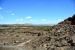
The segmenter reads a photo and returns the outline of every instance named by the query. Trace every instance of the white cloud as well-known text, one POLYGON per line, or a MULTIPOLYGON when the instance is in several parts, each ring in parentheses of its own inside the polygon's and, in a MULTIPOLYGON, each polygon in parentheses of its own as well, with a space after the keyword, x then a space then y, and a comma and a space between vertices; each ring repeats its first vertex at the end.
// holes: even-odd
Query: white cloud
POLYGON ((64 20, 65 19, 60 18, 62 19, 58 18, 60 19, 55 20, 55 23, 58 23, 64 20))
POLYGON ((42 21, 48 21, 46 19, 42 19, 42 21))
POLYGON ((58 19, 58 21, 63 21, 63 19, 58 19))
POLYGON ((11 13, 11 15, 15 15, 15 13, 11 13))
POLYGON ((1 10, 4 8, 0 7, 0 11, 1 10))
POLYGON ((32 17, 31 16, 27 16, 26 19, 31 19, 32 17))
POLYGON ((23 22, 25 20, 22 18, 18 19, 15 20, 18 22, 23 22))

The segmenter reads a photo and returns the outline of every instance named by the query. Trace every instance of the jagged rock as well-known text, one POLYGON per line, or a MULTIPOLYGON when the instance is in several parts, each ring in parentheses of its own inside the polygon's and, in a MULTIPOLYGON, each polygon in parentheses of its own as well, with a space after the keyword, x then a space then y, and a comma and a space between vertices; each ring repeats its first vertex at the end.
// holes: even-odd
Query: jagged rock
POLYGON ((75 25, 75 14, 71 17, 70 17, 59 23, 57 24, 67 25, 65 24, 71 25, 75 25))

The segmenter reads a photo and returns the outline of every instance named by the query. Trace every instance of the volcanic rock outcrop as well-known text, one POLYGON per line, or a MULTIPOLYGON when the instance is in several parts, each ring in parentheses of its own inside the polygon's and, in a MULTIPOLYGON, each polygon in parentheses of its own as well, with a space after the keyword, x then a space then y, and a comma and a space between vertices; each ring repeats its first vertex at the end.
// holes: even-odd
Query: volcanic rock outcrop
POLYGON ((65 25, 66 24, 75 25, 75 13, 73 16, 68 18, 58 24, 62 24, 65 25))

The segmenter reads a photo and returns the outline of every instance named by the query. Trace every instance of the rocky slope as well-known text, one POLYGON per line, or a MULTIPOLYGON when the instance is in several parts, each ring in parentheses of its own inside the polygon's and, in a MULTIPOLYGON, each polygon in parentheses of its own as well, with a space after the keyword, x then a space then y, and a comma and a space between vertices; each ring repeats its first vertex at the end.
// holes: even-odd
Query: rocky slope
POLYGON ((34 49, 31 50, 75 50, 75 15, 73 15, 73 16, 68 18, 61 22, 57 25, 53 26, 52 30, 50 30, 50 31, 47 35, 41 36, 36 39, 35 39, 29 43, 28 43, 24 46, 28 46, 29 48, 29 46, 34 49))
POLYGON ((75 26, 70 25, 66 25, 63 27, 61 27, 57 25, 58 26, 55 26, 51 32, 47 35, 38 37, 38 38, 33 40, 25 45, 25 48, 27 46, 32 48, 32 50, 36 50, 34 49, 39 50, 75 50, 74 46, 75 48, 75 33, 74 29, 75 31, 75 26))

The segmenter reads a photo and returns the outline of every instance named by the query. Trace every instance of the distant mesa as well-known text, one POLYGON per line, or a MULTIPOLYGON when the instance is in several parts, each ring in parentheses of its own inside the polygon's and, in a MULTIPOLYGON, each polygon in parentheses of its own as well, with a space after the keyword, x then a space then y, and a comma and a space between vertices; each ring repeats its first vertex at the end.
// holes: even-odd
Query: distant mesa
POLYGON ((75 25, 75 14, 71 17, 70 17, 59 23, 57 24, 67 25, 65 24, 71 25, 75 25))

